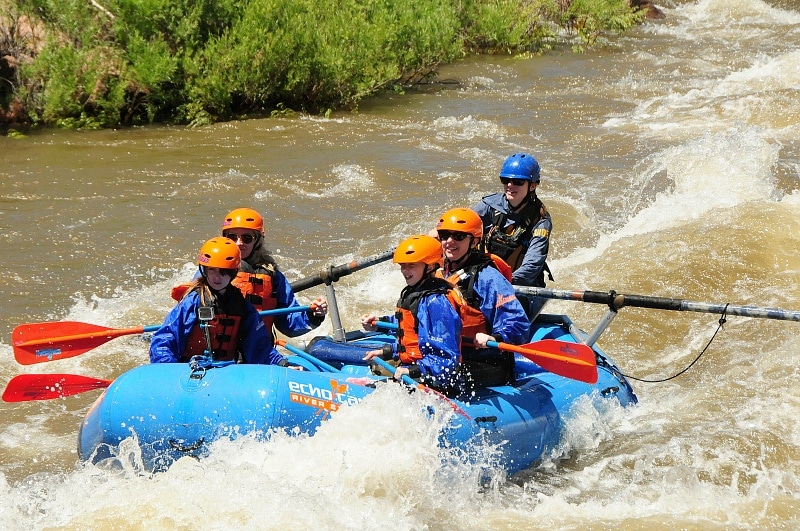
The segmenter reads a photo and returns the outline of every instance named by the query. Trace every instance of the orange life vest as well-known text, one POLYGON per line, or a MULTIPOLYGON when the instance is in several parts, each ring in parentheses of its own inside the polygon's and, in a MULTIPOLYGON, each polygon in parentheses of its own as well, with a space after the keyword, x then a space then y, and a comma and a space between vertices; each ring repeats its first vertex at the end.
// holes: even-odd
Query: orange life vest
MULTIPOLYGON (((478 273, 486 267, 494 266, 507 280, 511 281, 511 269, 502 258, 492 254, 482 255, 483 260, 476 262, 451 274, 446 280, 452 285, 459 286, 464 303, 457 308, 462 321, 462 336, 474 338, 477 333, 491 334, 491 326, 488 322, 478 306, 478 302, 474 292, 474 286, 478 273)), ((438 270, 436 275, 443 278, 443 270, 438 270)))
MULTIPOLYGON (((249 273, 240 271, 237 275, 230 283, 241 291, 245 299, 253 304, 258 311, 275 309, 278 303, 276 293, 273 287, 273 270, 268 268, 268 273, 249 273)), ((176 286, 172 288, 171 296, 174 300, 180 301, 190 285, 189 283, 176 286)), ((272 330, 275 316, 262 316, 262 319, 268 330, 272 330)))
MULTIPOLYGON (((231 283, 241 291, 245 299, 253 304, 258 311, 275 309, 278 303, 276 293, 273 287, 273 274, 271 270, 268 274, 257 273, 248 273, 240 271, 231 283)), ((262 316, 263 322, 267 326, 267 330, 272 330, 275 316, 262 316)))
POLYGON ((417 313, 420 300, 425 297, 437 294, 445 294, 458 313, 462 302, 456 290, 441 277, 430 277, 419 288, 413 291, 405 287, 398 302, 395 316, 398 322, 397 336, 398 340, 398 355, 401 363, 406 364, 414 363, 423 357, 419 349, 418 320, 417 313))
MULTIPOLYGON (((228 361, 236 359, 238 345, 241 334, 241 316, 218 314, 209 323, 213 360, 228 361)), ((203 329, 198 321, 190 332, 186 347, 179 362, 188 362, 194 355, 203 355, 207 349, 206 339, 203 329)))

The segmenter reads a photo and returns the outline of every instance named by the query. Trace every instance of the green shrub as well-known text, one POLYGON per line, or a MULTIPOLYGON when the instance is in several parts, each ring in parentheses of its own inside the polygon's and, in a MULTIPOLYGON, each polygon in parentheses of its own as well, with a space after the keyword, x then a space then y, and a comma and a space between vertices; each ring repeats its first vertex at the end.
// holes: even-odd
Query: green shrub
POLYGON ((442 0, 423 2, 366 1, 346 3, 333 0, 268 0, 252 3, 229 32, 211 42, 195 59, 190 76, 192 100, 200 103, 212 113, 225 115, 233 102, 247 109, 274 106, 278 104, 317 111, 329 106, 348 106, 379 89, 415 76, 425 69, 455 57, 460 50, 457 41, 458 23, 449 2, 442 0))
POLYGON ((471 51, 477 53, 516 53, 541 50, 551 47, 555 39, 554 27, 550 22, 549 14, 558 12, 555 1, 539 0, 521 2, 517 0, 472 0, 465 3, 462 18, 465 46, 471 51))
POLYGON ((354 108, 361 99, 382 90, 400 90, 427 77, 441 64, 471 53, 516 53, 542 50, 554 46, 559 26, 575 34, 584 45, 592 45, 605 34, 624 31, 642 19, 622 0, 324 0, 31 0, 0 0, 0 15, 14 21, 22 14, 48 28, 44 46, 29 50, 34 59, 20 68, 11 97, 5 95, 0 103, 5 107, 12 101, 23 102, 32 122, 73 127, 101 127, 166 120, 201 125, 254 112, 288 113, 293 111, 328 112, 333 108, 354 108))

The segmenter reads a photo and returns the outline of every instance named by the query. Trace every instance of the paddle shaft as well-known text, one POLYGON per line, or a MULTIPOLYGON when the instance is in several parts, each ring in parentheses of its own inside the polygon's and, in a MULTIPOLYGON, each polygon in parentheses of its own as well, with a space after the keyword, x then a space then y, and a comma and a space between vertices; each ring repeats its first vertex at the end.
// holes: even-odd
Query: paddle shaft
POLYGON ((341 278, 354 272, 388 260, 392 258, 395 250, 393 249, 383 253, 352 261, 348 263, 337 266, 331 266, 326 270, 314 275, 295 281, 289 285, 295 293, 322 284, 329 284, 337 281, 341 278))
POLYGON ((608 292, 555 290, 544 288, 515 286, 516 293, 531 296, 554 299, 579 301, 606 305, 615 311, 626 306, 676 311, 684 311, 719 314, 792 321, 800 321, 800 311, 788 310, 777 308, 763 308, 752 306, 742 306, 726 304, 699 302, 679 299, 627 294, 620 294, 613 291, 608 292))
MULTIPOLYGON (((415 388, 427 393, 435 396, 447 404, 455 412, 470 421, 472 420, 471 416, 455 402, 442 393, 423 384, 416 381, 407 374, 402 374, 402 382, 411 388, 415 388)), ((376 357, 371 360, 379 365, 393 376, 398 369, 379 357, 376 357)))
MULTIPOLYGON (((376 357, 371 360, 379 365, 391 374, 394 375, 398 368, 393 366, 386 361, 379 357, 376 357)), ((423 385, 413 379, 407 374, 403 374, 401 380, 406 384, 412 387, 424 387, 423 385)))

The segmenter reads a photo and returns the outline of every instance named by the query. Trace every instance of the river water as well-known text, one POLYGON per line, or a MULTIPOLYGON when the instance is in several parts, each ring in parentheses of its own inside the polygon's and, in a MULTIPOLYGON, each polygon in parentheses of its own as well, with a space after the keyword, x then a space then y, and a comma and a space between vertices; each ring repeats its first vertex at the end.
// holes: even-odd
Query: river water
MULTIPOLYGON (((430 229, 439 213, 499 190, 497 173, 506 155, 523 150, 535 155, 543 167, 540 194, 555 221, 550 260, 555 288, 622 292, 701 301, 800 309, 800 1, 702 0, 664 3, 665 21, 645 24, 608 47, 578 55, 565 51, 529 58, 483 57, 441 69, 441 83, 416 92, 365 102, 357 113, 337 113, 328 119, 304 116, 224 123, 198 129, 159 126, 103 132, 42 132, 21 140, 0 138, 0 384, 23 372, 60 372, 110 378, 147 361, 147 342, 140 336, 121 337, 79 357, 25 367, 14 362, 10 332, 18 324, 67 319, 121 328, 160 323, 171 306, 170 287, 193 276, 191 261, 200 244, 219 231, 222 216, 232 208, 251 205, 267 217, 269 243, 290 281, 392 248, 402 237, 430 229)), ((633 382, 641 403, 626 409, 577 403, 562 442, 543 463, 519 476, 482 488, 475 472, 452 462, 441 470, 435 431, 389 389, 362 407, 338 413, 316 437, 218 443, 207 459, 183 462, 156 476, 138 475, 130 465, 112 471, 77 462, 76 429, 99 390, 55 401, 0 404, 0 529, 280 528, 409 529, 712 529, 795 528, 800 524, 799 323, 731 316, 700 360, 681 377, 662 383, 633 382)), ((627 374, 652 380, 673 375, 697 357, 717 329, 719 316, 624 307, 599 342, 627 374)), ((395 267, 385 262, 342 279, 336 286, 345 329, 356 329, 361 312, 390 310, 403 283, 395 267)), ((592 329, 606 309, 581 302, 551 301, 545 311, 568 314, 584 330, 592 329)), ((319 286, 298 294, 305 301, 325 293, 319 286)))

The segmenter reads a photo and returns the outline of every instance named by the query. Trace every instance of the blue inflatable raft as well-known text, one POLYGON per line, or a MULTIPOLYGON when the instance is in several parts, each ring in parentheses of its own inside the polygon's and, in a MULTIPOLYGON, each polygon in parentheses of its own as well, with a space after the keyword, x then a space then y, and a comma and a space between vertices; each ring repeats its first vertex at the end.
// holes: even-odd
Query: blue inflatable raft
MULTIPOLYGON (((111 384, 88 411, 79 431, 78 450, 82 460, 97 462, 114 457, 120 443, 133 435, 138 441, 144 466, 149 470, 162 470, 183 456, 202 456, 212 442, 222 437, 234 438, 246 434, 268 437, 275 430, 313 434, 322 423, 342 407, 354 407, 376 388, 369 370, 361 359, 365 350, 395 340, 391 335, 355 333, 338 342, 330 338, 317 338, 307 349, 309 354, 323 363, 315 365, 295 355, 292 360, 305 366, 307 370, 297 371, 276 366, 238 365, 205 368, 183 364, 155 364, 142 366, 125 372, 111 384)), ((591 394, 626 405, 637 401, 632 388, 616 367, 600 349, 593 345, 598 367, 598 381, 590 384, 550 373, 520 355, 516 355, 516 381, 509 385, 479 388, 469 403, 453 400, 451 405, 462 410, 443 435, 443 441, 465 449, 476 436, 502 447, 501 464, 510 475, 537 463, 545 451, 558 443, 564 427, 564 418, 577 398, 591 394)), ((564 315, 541 315, 534 324, 532 341, 550 338, 577 344, 579 333, 564 315)))

